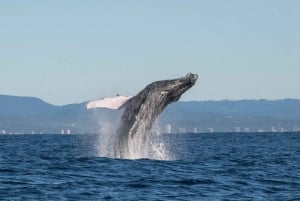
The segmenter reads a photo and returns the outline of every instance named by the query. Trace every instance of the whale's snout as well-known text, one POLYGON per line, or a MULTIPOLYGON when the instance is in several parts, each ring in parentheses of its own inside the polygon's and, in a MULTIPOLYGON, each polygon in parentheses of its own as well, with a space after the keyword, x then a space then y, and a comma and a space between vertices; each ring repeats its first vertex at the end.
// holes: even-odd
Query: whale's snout
POLYGON ((189 73, 188 74, 181 78, 181 79, 190 83, 195 84, 196 80, 197 82, 198 76, 197 74, 189 73))
POLYGON ((196 82, 198 78, 198 74, 194 74, 190 73, 190 79, 195 82, 196 82))

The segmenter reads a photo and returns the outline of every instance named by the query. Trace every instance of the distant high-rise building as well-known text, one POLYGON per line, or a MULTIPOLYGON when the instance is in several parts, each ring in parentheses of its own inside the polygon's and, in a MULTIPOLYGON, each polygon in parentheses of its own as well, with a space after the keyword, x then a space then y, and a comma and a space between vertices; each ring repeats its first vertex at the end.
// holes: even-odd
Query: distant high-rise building
POLYGON ((66 132, 66 134, 71 134, 71 133, 70 129, 67 129, 66 132))
POLYGON ((208 132, 213 133, 214 132, 214 128, 208 128, 208 132))
POLYGON ((166 132, 167 133, 169 134, 172 133, 172 128, 171 124, 168 124, 165 126, 166 132))
POLYGON ((239 132, 237 133, 241 132, 241 131, 240 127, 235 127, 235 132, 239 132))
POLYGON ((250 132, 250 128, 244 128, 244 132, 249 133, 250 132))
POLYGON ((61 134, 65 134, 64 130, 62 128, 61 133, 61 134))
POLYGON ((292 131, 295 132, 300 131, 300 127, 299 129, 295 124, 292 131))
POLYGON ((198 128, 194 128, 194 133, 198 133, 198 128))

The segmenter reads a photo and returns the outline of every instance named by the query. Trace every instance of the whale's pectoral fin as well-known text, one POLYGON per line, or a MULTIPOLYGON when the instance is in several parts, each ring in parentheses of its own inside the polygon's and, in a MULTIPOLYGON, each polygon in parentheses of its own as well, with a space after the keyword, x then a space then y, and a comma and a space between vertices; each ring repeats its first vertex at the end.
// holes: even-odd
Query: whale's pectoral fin
POLYGON ((115 96, 117 97, 109 98, 105 98, 98 100, 91 101, 87 103, 86 107, 87 109, 100 108, 105 108, 119 110, 117 109, 122 109, 126 104, 132 97, 122 96, 115 96))

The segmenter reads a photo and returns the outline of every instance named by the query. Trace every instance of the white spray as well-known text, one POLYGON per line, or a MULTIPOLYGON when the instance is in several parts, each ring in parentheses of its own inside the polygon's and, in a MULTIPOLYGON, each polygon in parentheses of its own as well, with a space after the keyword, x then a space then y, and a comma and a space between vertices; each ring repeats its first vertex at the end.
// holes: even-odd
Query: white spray
MULTIPOLYGON (((125 155, 121 158, 128 159, 140 159, 144 158, 158 160, 172 160, 168 151, 168 144, 164 140, 160 131, 161 130, 156 122, 150 131, 145 131, 147 130, 140 129, 135 135, 128 138, 128 152, 123 154, 125 155), (150 132, 148 133, 140 133, 142 132, 150 132), (145 140, 142 136, 146 136, 145 140)), ((115 158, 114 153, 115 133, 117 128, 118 122, 120 117, 114 120, 110 119, 106 119, 103 115, 94 115, 98 117, 100 129, 97 142, 97 157, 104 157, 115 158)), ((142 124, 145 122, 139 122, 142 124)), ((140 128, 144 128, 141 125, 140 128)))

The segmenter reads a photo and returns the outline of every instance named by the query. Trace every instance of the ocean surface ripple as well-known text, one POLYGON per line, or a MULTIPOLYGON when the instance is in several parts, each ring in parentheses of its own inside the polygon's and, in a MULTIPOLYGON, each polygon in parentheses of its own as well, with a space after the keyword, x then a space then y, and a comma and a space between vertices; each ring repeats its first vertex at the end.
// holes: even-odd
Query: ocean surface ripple
POLYGON ((133 160, 126 160, 97 157, 97 135, 0 135, 0 200, 16 201, 21 200, 168 200, 300 200, 300 133, 272 134, 274 133, 262 134, 255 133, 243 134, 223 133, 221 134, 171 134, 163 136, 164 142, 168 144, 169 151, 174 159, 169 161, 145 159, 133 160))

